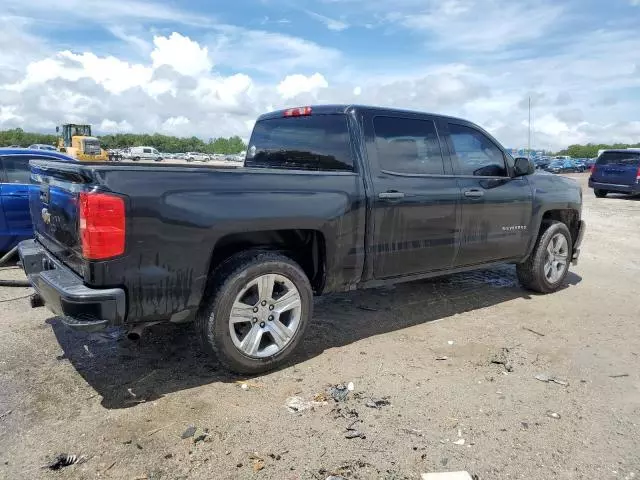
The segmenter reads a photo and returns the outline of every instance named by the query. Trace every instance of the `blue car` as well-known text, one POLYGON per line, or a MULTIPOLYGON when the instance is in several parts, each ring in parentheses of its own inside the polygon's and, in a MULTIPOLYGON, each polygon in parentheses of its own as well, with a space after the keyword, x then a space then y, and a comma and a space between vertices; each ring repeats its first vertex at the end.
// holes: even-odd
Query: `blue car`
POLYGON ((6 252, 12 249, 19 241, 33 237, 33 231, 29 208, 29 190, 31 186, 29 160, 36 159, 41 159, 61 161, 75 161, 73 158, 55 151, 14 148, 0 148, 0 252, 6 252))
POLYGON ((589 181, 589 187, 593 189, 596 197, 601 198, 606 197, 608 193, 624 193, 634 195, 640 194, 640 149, 628 149, 626 150, 605 150, 597 159, 592 171, 589 181))

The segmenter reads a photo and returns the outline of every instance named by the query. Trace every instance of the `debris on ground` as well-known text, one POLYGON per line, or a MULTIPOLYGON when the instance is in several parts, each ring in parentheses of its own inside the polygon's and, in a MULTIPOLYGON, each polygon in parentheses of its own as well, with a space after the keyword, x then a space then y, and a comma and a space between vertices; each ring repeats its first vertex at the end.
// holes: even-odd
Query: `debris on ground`
POLYGON ((387 406, 391 405, 391 403, 389 399, 389 397, 383 397, 380 399, 372 399, 366 402, 365 406, 371 408, 379 409, 383 407, 383 406, 387 406))
POLYGON ((84 456, 71 455, 64 453, 60 453, 62 454, 57 455, 54 461, 47 465, 46 468, 53 470, 58 470, 62 468, 76 464, 81 463, 85 460, 84 456))
POLYGON ((199 442, 204 441, 210 441, 209 437, 210 437, 209 430, 210 429, 206 428, 201 429, 199 428, 194 432, 193 441, 195 445, 199 442))
POLYGON ((530 328, 522 326, 524 327, 521 327, 525 330, 535 334, 536 335, 543 337, 546 335, 542 333, 541 333, 530 328))
POLYGON ((422 430, 404 428, 401 430, 405 433, 416 436, 421 437, 423 436, 422 430))
POLYGON ((448 341, 448 345, 453 345, 454 343, 454 341, 450 340, 448 341))
POLYGON ((1 419, 11 414, 12 412, 12 410, 9 410, 1 414, 0 415, 0 419, 1 419))
POLYGON ((337 475, 331 475, 325 478, 327 479, 324 480, 347 480, 346 477, 341 476, 337 475))
POLYGON ((500 351, 492 356, 490 363, 493 364, 503 365, 507 372, 513 372, 513 367, 511 361, 509 360, 509 356, 510 348, 503 347, 500 351))
POLYGON ((353 382, 349 382, 347 385, 347 390, 350 392, 354 391, 355 387, 353 382))
POLYGON ((242 390, 248 390, 249 388, 248 384, 244 383, 243 382, 240 386, 242 390))
POLYGON ((629 377, 629 374, 625 373, 624 374, 610 375, 609 378, 618 378, 629 377))
POLYGON ((567 381, 559 379, 555 377, 544 374, 539 374, 534 377, 534 378, 540 381, 548 383, 555 383, 559 385, 566 386, 570 385, 567 381))
POLYGON ((364 305, 358 305, 357 308, 367 311, 376 312, 378 311, 378 308, 366 306, 364 305))
POLYGON ((421 473, 421 480, 474 480, 474 477, 477 479, 477 476, 472 476, 467 472, 465 471, 460 471, 456 472, 450 472, 428 473, 421 473))
POLYGON ((249 456, 249 458, 252 462, 252 467, 254 471, 255 472, 262 471, 265 467, 265 460, 256 453, 253 454, 249 456))
POLYGON ((335 408, 330 412, 335 412, 335 414, 334 418, 339 418, 352 419, 357 418, 359 417, 359 413, 357 410, 348 408, 341 408, 337 407, 339 408, 335 408))
POLYGON ((354 426, 362 420, 355 419, 347 428, 346 427, 347 433, 345 434, 345 438, 348 439, 360 438, 365 439, 366 435, 358 430, 358 429, 354 426))
POLYGON ((196 426, 191 425, 182 433, 181 438, 182 439, 186 439, 192 437, 193 437, 196 432, 197 428, 196 426))
POLYGON ((559 413, 554 412, 550 410, 549 409, 546 413, 547 416, 556 419, 560 419, 561 417, 559 413))
POLYGON ((341 402, 346 400, 349 394, 349 391, 347 386, 343 384, 339 384, 329 388, 328 393, 336 402, 341 402))
POLYGON ((290 412, 295 413, 314 409, 317 407, 326 406, 328 402, 324 401, 314 401, 316 400, 307 401, 301 398, 302 397, 289 397, 286 402, 286 406, 290 412))
POLYGON ((435 358, 437 359, 435 360, 439 361, 443 361, 448 360, 448 357, 446 356, 440 356, 435 358))
POLYGON ((453 442, 452 443, 456 445, 461 445, 459 446, 465 445, 465 440, 462 438, 459 439, 453 442))

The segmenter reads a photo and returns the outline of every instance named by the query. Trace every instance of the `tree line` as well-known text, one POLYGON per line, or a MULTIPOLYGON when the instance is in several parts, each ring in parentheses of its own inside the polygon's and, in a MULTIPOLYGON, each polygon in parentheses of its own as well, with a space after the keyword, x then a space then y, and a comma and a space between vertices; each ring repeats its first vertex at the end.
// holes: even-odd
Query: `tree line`
POLYGON ((589 143, 585 145, 574 144, 559 152, 555 155, 567 155, 576 158, 593 158, 598 156, 598 150, 613 149, 640 148, 640 143, 632 144, 626 144, 618 143, 610 145, 608 144, 595 144, 589 143))
MULTIPOLYGON (((197 137, 179 137, 157 134, 128 134, 113 134, 97 136, 101 143, 102 148, 109 149, 119 149, 136 146, 151 146, 164 153, 181 153, 193 151, 207 153, 236 154, 246 149, 246 145, 238 135, 227 138, 211 138, 206 142, 197 137)), ((8 130, 0 131, 0 147, 15 145, 26 147, 33 144, 40 144, 57 145, 57 136, 53 134, 26 132, 19 128, 8 130)))

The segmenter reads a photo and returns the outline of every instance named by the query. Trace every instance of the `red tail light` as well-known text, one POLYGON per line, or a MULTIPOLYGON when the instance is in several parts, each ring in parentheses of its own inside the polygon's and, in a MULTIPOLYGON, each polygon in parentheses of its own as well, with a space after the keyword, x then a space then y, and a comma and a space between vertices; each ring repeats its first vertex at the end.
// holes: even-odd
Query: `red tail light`
POLYGON ((94 260, 104 259, 123 254, 125 249, 125 207, 123 199, 113 195, 98 193, 81 192, 79 199, 79 231, 81 239, 83 256, 87 259, 94 260))
POLYGON ((312 109, 309 105, 305 107, 301 107, 293 108, 285 110, 283 116, 286 117, 291 117, 306 116, 311 115, 312 111, 312 109))
POLYGON ((639 183, 640 183, 640 166, 637 171, 636 178, 636 182, 639 183))

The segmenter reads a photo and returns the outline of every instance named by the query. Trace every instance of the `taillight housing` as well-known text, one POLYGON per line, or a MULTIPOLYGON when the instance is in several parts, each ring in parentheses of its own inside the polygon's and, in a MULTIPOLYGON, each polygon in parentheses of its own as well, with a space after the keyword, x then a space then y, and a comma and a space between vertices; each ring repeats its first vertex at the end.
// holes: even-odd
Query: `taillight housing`
POLYGON ((640 183, 640 166, 637 171, 636 178, 636 183, 640 183))
POLYGON ((79 231, 82 247, 82 253, 85 258, 91 260, 102 260, 123 254, 125 250, 125 204, 123 198, 110 194, 94 192, 81 192, 79 196, 79 231))
POLYGON ((305 107, 298 107, 285 110, 283 114, 283 117, 292 117, 307 116, 311 115, 312 111, 312 109, 309 105, 305 107))

